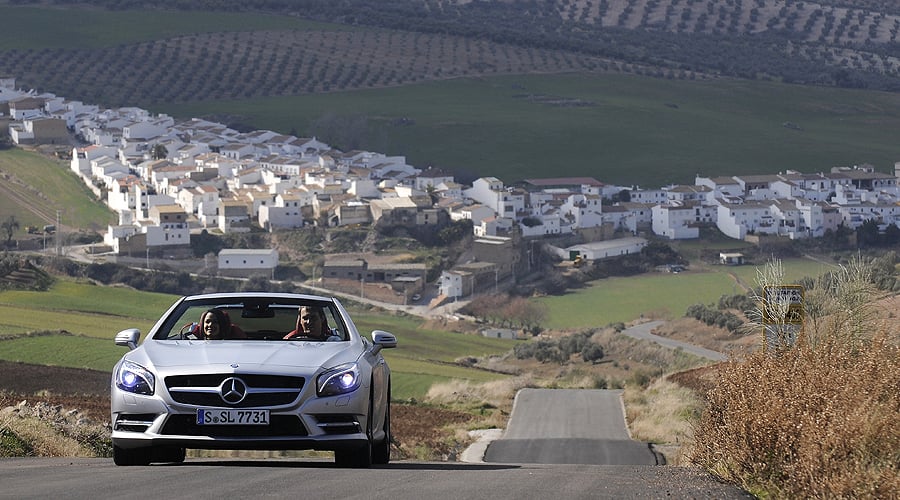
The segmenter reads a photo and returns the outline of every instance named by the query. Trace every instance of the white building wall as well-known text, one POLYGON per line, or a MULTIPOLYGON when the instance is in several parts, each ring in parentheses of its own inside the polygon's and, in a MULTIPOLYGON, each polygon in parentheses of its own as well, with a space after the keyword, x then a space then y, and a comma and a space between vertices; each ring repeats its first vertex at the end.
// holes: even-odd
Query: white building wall
POLYGON ((503 192, 503 183, 497 179, 492 178, 479 178, 474 181, 472 188, 463 191, 464 196, 476 201, 481 204, 489 208, 498 214, 501 212, 501 200, 500 193, 503 192))
POLYGON ((731 213, 730 209, 726 206, 718 206, 717 223, 717 228, 725 235, 734 239, 743 240, 746 235, 746 228, 741 224, 737 220, 731 213))
POLYGON ((571 215, 573 221, 572 226, 575 228, 591 228, 600 226, 603 221, 603 217, 600 198, 581 195, 574 195, 569 197, 566 201, 560 208, 560 213, 571 215))
POLYGON ((651 189, 647 190, 634 190, 630 191, 630 202, 647 203, 662 204, 668 201, 668 193, 661 189, 651 189))
POLYGON ((462 277, 460 274, 448 271, 443 271, 438 281, 440 294, 452 298, 462 296, 463 291, 462 282, 462 277))
POLYGON ((112 252, 118 254, 119 252, 119 242, 136 234, 138 228, 131 224, 126 225, 109 225, 107 231, 104 235, 104 243, 112 247, 112 252))
POLYGON ((571 232, 571 226, 566 226, 566 230, 561 227, 561 218, 557 215, 550 215, 548 216, 541 217, 543 224, 530 227, 520 223, 520 228, 523 237, 535 237, 549 235, 560 235, 563 231, 567 232, 571 232))
POLYGON ((190 233, 188 225, 185 223, 180 225, 170 224, 159 226, 154 225, 144 227, 147 238, 147 247, 164 246, 190 245, 190 233))
POLYGON ((219 252, 217 259, 219 269, 244 270, 272 270, 278 265, 279 257, 277 250, 273 249, 224 249, 219 252))
POLYGON ((269 229, 275 229, 296 228, 303 227, 304 220, 299 206, 293 207, 271 206, 261 206, 259 210, 258 222, 261 227, 269 229))
POLYGON ((371 179, 357 179, 350 181, 350 186, 347 192, 359 198, 376 198, 380 197, 380 192, 377 187, 375 181, 371 179))
POLYGON ((657 205, 652 208, 652 229, 655 234, 666 237, 670 239, 690 239, 699 237, 699 228, 692 225, 695 221, 695 217, 693 208, 674 207, 663 205, 657 205))

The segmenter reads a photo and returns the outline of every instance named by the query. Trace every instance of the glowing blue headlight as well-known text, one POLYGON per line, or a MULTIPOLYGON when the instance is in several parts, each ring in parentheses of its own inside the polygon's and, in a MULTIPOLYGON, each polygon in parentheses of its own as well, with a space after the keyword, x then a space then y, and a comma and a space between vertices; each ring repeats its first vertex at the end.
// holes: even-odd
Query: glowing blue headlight
POLYGON ((360 385, 360 372, 357 363, 351 363, 339 366, 320 375, 317 380, 317 392, 319 396, 330 396, 348 393, 357 389, 360 385))
POLYGON ((140 365, 126 360, 119 365, 115 374, 115 382, 117 387, 121 390, 137 394, 150 395, 154 395, 155 380, 155 376, 148 370, 140 365))

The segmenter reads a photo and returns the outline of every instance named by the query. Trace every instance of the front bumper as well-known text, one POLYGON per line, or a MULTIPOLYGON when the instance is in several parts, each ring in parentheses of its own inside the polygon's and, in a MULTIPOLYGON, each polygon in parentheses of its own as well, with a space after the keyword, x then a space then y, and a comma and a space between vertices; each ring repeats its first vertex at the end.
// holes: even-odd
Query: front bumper
POLYGON ((368 441, 366 433, 369 403, 364 391, 358 390, 351 394, 324 398, 315 397, 287 407, 268 408, 270 415, 270 425, 197 425, 197 408, 211 408, 167 402, 156 396, 138 396, 126 393, 114 394, 111 415, 113 445, 126 449, 146 447, 169 446, 198 449, 273 450, 319 450, 332 451, 356 447, 368 441))

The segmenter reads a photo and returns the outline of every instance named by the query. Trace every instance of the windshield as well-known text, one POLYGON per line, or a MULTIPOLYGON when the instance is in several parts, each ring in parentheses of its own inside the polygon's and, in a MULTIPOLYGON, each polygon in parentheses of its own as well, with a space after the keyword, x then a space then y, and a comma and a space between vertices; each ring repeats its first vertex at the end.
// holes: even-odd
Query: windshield
POLYGON ((154 336, 155 339, 244 340, 338 341, 345 341, 349 339, 346 328, 333 302, 322 300, 263 298, 249 297, 232 297, 197 300, 186 300, 175 309, 154 336))

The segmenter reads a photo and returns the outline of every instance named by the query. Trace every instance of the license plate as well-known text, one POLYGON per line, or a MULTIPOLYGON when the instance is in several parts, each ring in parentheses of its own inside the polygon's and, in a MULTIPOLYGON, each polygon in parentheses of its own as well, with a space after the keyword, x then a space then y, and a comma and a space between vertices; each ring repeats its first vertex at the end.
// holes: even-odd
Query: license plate
POLYGON ((269 425, 269 410, 217 409, 197 409, 197 425, 269 425))

